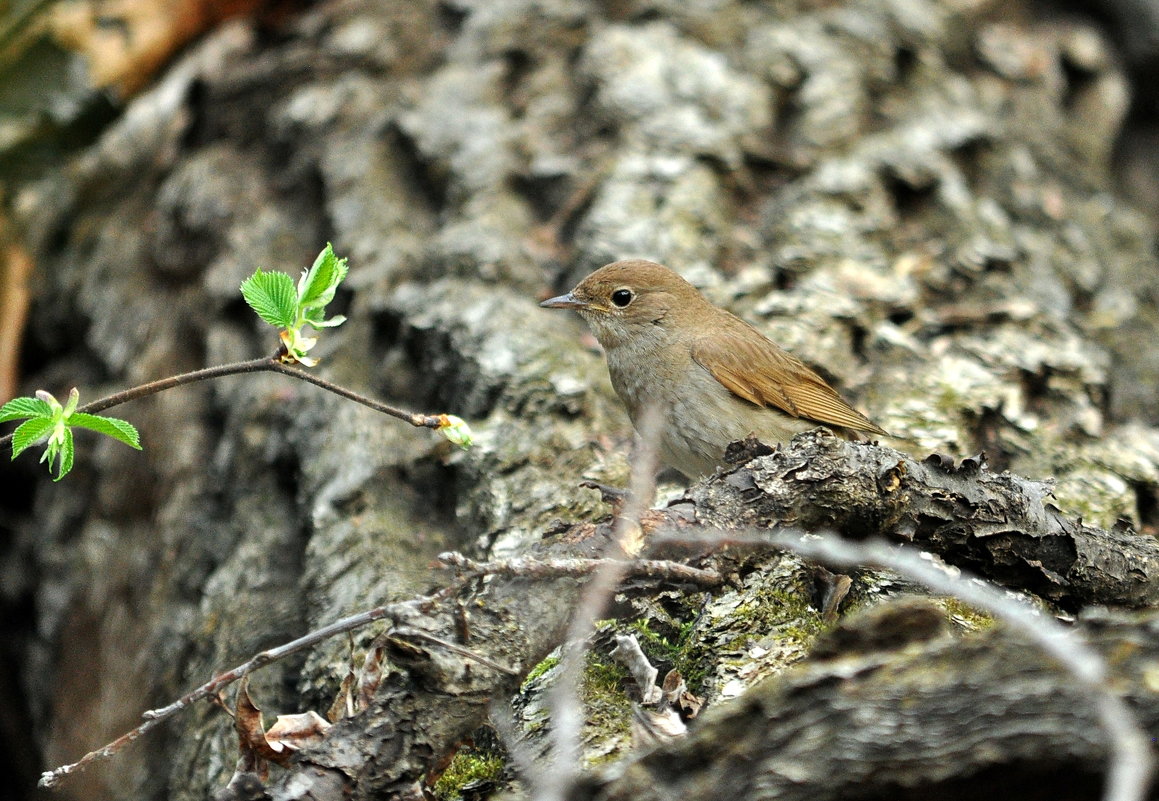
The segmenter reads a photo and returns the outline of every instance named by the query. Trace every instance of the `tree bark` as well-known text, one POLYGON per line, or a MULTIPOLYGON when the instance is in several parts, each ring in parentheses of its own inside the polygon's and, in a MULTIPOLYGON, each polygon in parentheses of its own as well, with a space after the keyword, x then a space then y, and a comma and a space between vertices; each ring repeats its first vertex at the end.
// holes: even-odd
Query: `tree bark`
MULTIPOLYGON (((722 789, 768 798, 847 797, 849 792, 962 795, 997 782, 1044 799, 1072 783, 1093 796, 1107 755, 1088 690, 1039 650, 998 627, 968 639, 952 637, 940 611, 927 602, 887 601, 864 621, 847 624, 814 646, 814 656, 782 677, 760 683, 696 728, 694 737, 632 762, 630 772, 612 782, 594 781, 573 792, 572 798, 718 798, 722 789)), ((897 451, 866 443, 851 443, 819 430, 693 486, 684 496, 642 521, 654 548, 672 548, 672 539, 702 543, 701 563, 727 575, 739 568, 728 547, 730 532, 785 528, 897 539, 1018 589, 1044 573, 1039 558, 1062 551, 1051 539, 1067 538, 1081 542, 1049 588, 1062 600, 1078 606, 1114 603, 1152 606, 1146 565, 1156 560, 1154 539, 1082 526, 1043 506, 1043 486, 1006 474, 992 475, 975 459, 960 465, 920 464, 897 451), (1119 559, 1141 566, 1133 584, 1080 562, 1073 555, 1113 546, 1119 559), (1023 538, 1015 547, 995 545, 995 520, 1023 538)), ((410 642, 388 653, 393 668, 369 709, 332 729, 323 745, 303 753, 270 790, 275 799, 413 798, 435 755, 449 752, 487 719, 489 699, 509 697, 522 679, 483 668, 475 661, 410 642)), ((481 655, 525 672, 559 643, 578 594, 575 580, 494 577, 477 593, 463 599, 469 639, 453 605, 424 609, 394 622, 476 650, 481 655)), ((1141 675, 1156 647, 1149 644, 1113 671, 1152 732, 1159 730, 1159 699, 1141 675)), ((1155 615, 1140 618, 1094 619, 1089 632, 1104 655, 1146 640, 1155 615)), ((540 559, 599 554, 608 548, 610 521, 601 526, 578 525, 558 542, 538 549, 540 559)), ((671 592, 671 584, 635 581, 635 594, 671 592)), ((760 570, 760 559, 740 570, 760 570)))
POLYGON ((884 537, 934 553, 949 562, 1010 588, 1028 591, 1072 612, 1094 605, 1149 607, 1159 602, 1159 542, 1126 529, 1098 529, 1067 518, 1052 501, 1049 484, 986 469, 984 456, 958 461, 937 454, 919 461, 900 452, 863 443, 848 443, 818 430, 721 478, 695 486, 688 495, 697 522, 727 530, 789 526, 809 531, 828 530, 853 538, 884 537))
MULTIPOLYGON (((857 649, 858 638, 845 639, 846 654, 807 663, 780 680, 759 685, 738 701, 715 710, 687 739, 632 760, 618 776, 593 778, 568 797, 574 801, 585 799, 717 799, 723 795, 759 799, 928 798, 967 799, 986 792, 1025 799, 1098 798, 1107 757, 1107 744, 1088 692, 1039 651, 999 627, 965 640, 943 635, 906 643, 895 652, 857 649)), ((1078 628, 1113 665, 1113 678, 1152 734, 1159 725, 1159 702, 1143 676, 1156 657, 1153 612, 1142 618, 1102 617, 1085 622, 1078 628)), ((896 604, 876 610, 893 628, 928 611, 896 604)))

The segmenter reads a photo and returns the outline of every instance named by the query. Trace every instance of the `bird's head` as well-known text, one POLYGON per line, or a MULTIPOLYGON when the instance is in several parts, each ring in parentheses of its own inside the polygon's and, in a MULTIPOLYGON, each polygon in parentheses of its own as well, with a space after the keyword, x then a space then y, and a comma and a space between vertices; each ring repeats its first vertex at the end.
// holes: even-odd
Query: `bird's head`
POLYGON ((643 260, 625 260, 608 264, 587 276, 568 293, 542 302, 543 307, 576 310, 588 323, 605 350, 635 339, 655 337, 687 316, 710 305, 691 284, 670 269, 654 262, 643 260))

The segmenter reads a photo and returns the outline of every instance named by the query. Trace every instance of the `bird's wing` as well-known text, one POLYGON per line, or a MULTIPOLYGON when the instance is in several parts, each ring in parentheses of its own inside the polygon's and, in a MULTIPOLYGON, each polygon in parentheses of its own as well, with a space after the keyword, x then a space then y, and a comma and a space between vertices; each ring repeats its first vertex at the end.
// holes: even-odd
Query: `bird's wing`
POLYGON ((845 402, 826 381, 795 357, 752 329, 758 336, 700 338, 692 344, 691 357, 733 394, 756 405, 776 408, 794 417, 810 420, 823 424, 883 435, 887 433, 845 402))

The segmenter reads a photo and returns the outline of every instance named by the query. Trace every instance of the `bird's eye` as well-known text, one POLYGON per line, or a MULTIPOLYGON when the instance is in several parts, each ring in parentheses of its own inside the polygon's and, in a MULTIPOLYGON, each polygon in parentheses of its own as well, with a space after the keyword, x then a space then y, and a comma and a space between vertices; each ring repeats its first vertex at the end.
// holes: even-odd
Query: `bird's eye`
POLYGON ((612 303, 616 306, 622 308, 630 304, 634 297, 634 295, 630 289, 622 288, 614 291, 611 295, 612 303))

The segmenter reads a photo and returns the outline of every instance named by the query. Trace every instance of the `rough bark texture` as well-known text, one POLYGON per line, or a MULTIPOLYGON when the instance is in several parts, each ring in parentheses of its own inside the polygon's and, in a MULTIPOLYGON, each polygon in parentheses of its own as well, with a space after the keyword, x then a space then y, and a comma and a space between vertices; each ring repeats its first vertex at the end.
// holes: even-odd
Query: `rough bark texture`
MULTIPOLYGON (((560 642, 569 620, 568 612, 578 592, 575 579, 495 579, 483 591, 435 604, 407 603, 389 620, 392 628, 385 640, 385 676, 367 707, 330 730, 322 744, 303 753, 290 768, 276 776, 268 790, 274 799, 314 798, 318 799, 422 797, 421 786, 426 775, 487 720, 492 699, 512 696, 525 674, 560 642), (423 633, 465 646, 479 657, 510 669, 509 674, 420 638, 423 633)), ((575 555, 582 550, 571 547, 562 550, 575 555)))
POLYGON ((792 525, 808 531, 832 531, 852 538, 886 537, 942 555, 946 560, 1012 588, 1030 591, 1065 609, 1077 610, 1091 605, 1154 606, 1159 600, 1159 542, 1129 531, 1096 529, 1066 517, 1052 501, 1050 485, 1009 474, 989 472, 981 458, 967 458, 958 463, 936 455, 919 462, 894 450, 861 443, 850 443, 821 431, 802 435, 793 444, 750 462, 745 467, 694 487, 686 498, 698 523, 728 530, 792 525))
MULTIPOLYGON (((941 636, 899 641, 895 634, 908 617, 927 617, 922 607, 878 609, 895 641, 893 651, 872 647, 873 627, 843 641, 841 656, 819 661, 752 689, 738 702, 712 713, 686 740, 633 761, 615 778, 596 780, 572 793, 570 799, 681 799, 691 801, 736 797, 756 799, 967 799, 987 793, 1026 799, 1098 797, 1106 756, 1106 743, 1088 692, 1038 651, 998 628, 964 640, 941 636)), ((1159 698, 1144 676, 1157 655, 1155 614, 1143 618, 1098 619, 1080 629, 1105 656, 1115 655, 1113 677, 1151 732, 1159 725, 1159 698)))
MULTIPOLYGON (((6 191, 5 219, 37 271, 23 354, 25 390, 81 388, 86 398, 178 371, 271 351, 273 335, 243 308, 236 287, 257 266, 297 273, 329 239, 351 262, 350 289, 337 298, 350 322, 324 335, 322 372, 344 384, 423 411, 460 413, 477 428, 478 446, 468 452, 278 376, 244 377, 175 391, 116 411, 139 425, 146 453, 79 436, 78 468, 57 485, 27 456, 6 468, 2 561, 0 708, 7 754, 32 741, 36 751, 11 768, 26 786, 38 769, 72 759, 133 725, 140 710, 162 704, 260 650, 356 610, 429 590, 431 556, 452 547, 485 557, 523 550, 563 521, 592 521, 606 511, 581 478, 624 484, 631 431, 579 326, 535 305, 613 257, 663 260, 824 372, 919 460, 825 441, 789 448, 695 489, 684 503, 716 528, 767 524, 775 517, 909 540, 1073 610, 1090 603, 1152 604, 1155 551, 1115 522, 1152 534, 1159 519, 1159 350, 1154 221, 1123 200, 1112 158, 1131 95, 1114 45, 1089 21, 1028 6, 924 0, 808 2, 501 0, 318 3, 271 29, 240 19, 205 35, 61 164, 22 169, 6 191), (921 463, 926 454, 984 452, 995 470, 1053 482, 1057 514, 1041 484, 998 473, 921 463)), ((818 623, 803 564, 774 558, 712 597, 673 592, 653 606, 681 610, 713 698, 731 696, 804 654, 818 623)), ((238 753, 231 726, 220 710, 205 704, 64 788, 60 798, 204 799, 227 783, 238 753)), ((329 707, 350 659, 345 641, 258 673, 250 692, 271 712, 329 707)), ((406 771, 359 774, 352 798, 394 792, 445 755, 411 738, 406 771)), ((402 663, 394 703, 410 704, 424 666, 402 663)), ((572 597, 558 591, 540 609, 545 640, 572 597)), ((448 738, 483 711, 473 684, 448 738)), ((900 582, 855 575, 857 599, 900 582)), ((1073 754, 1094 753, 1088 727, 1075 727, 1073 754)), ((379 631, 354 637, 359 654, 379 631)), ((364 721, 393 721, 385 707, 364 721)))
MULTIPOLYGON (((647 798, 719 798, 719 788, 771 798, 807 798, 826 782, 824 797, 840 798, 860 786, 870 795, 895 789, 970 792, 972 774, 991 771, 985 782, 1033 783, 1063 766, 1067 772, 1036 792, 1046 798, 1077 778, 1094 788, 1105 754, 1083 687, 1034 647, 993 631, 972 640, 948 637, 895 655, 909 640, 948 630, 929 626, 931 604, 924 602, 909 610, 902 601, 859 626, 832 633, 812 649, 813 658, 780 681, 762 681, 724 712, 718 727, 707 721, 691 743, 635 763, 632 774, 612 782, 597 797, 631 798, 643 791, 647 798), (752 770, 738 771, 736 760, 751 761, 752 770)), ((790 445, 697 485, 662 512, 650 512, 642 525, 652 539, 699 537, 710 543, 730 528, 750 531, 779 526, 901 539, 1014 588, 1029 589, 1075 608, 1093 604, 1153 605, 1159 549, 1152 537, 1107 532, 1073 523, 1042 503, 1043 486, 1005 474, 993 475, 973 461, 956 468, 921 466, 894 450, 841 440, 821 430, 797 437, 790 445)), ((482 668, 475 662, 427 647, 390 654, 397 667, 379 689, 373 707, 330 733, 324 746, 304 752, 270 790, 275 799, 403 797, 421 781, 433 755, 446 752, 486 720, 488 699, 510 696, 520 679, 482 668)), ((483 656, 525 671, 556 645, 576 595, 571 581, 495 579, 467 601, 469 639, 450 605, 394 622, 468 645, 483 656)), ((581 524, 560 541, 537 549, 541 557, 601 553, 608 541, 608 524, 597 528, 581 524)), ((1141 675, 1154 647, 1115 668, 1133 681, 1145 723, 1159 727, 1159 699, 1141 675)), ((1101 649, 1137 648, 1157 623, 1149 617, 1096 629, 1101 649)), ((775 559, 739 566, 726 551, 702 557, 722 574, 775 573, 775 559)))

